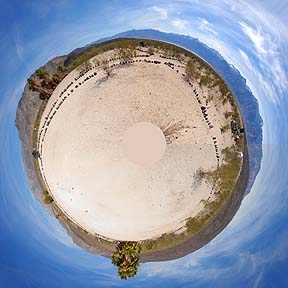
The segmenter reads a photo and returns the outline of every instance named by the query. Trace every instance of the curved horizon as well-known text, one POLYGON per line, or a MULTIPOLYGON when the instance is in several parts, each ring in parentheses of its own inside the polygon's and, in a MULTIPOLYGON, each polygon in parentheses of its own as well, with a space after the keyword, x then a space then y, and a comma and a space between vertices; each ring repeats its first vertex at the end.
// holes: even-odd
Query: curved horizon
MULTIPOLYGON (((226 1, 216 4, 211 1, 201 3, 194 1, 125 1, 114 1, 109 5, 104 1, 83 1, 79 3, 60 1, 53 3, 44 0, 38 3, 13 1, 3 1, 2 11, 5 11, 0 31, 2 41, 0 47, 3 57, 1 69, 0 122, 0 196, 1 262, 2 267, 0 280, 4 287, 86 287, 130 287, 150 285, 160 287, 286 287, 288 280, 286 271, 288 266, 287 243, 288 228, 287 223, 287 142, 288 74, 287 43, 288 35, 286 27, 288 7, 286 1, 256 1, 252 4, 242 0, 237 3, 226 1), (182 258, 173 261, 142 264, 135 278, 122 282, 116 275, 116 269, 106 257, 93 255, 75 245, 65 230, 58 222, 33 196, 28 185, 21 157, 21 149, 15 124, 16 110, 27 78, 39 67, 57 55, 64 55, 76 48, 99 39, 125 31, 145 28, 188 35, 196 38, 219 53, 232 69, 237 69, 258 101, 260 115, 263 121, 263 155, 259 172, 253 185, 230 224, 211 242, 199 250, 182 258)), ((262 120, 252 113, 249 122, 262 124, 262 120)), ((258 144, 260 138, 251 133, 251 140, 258 144)))

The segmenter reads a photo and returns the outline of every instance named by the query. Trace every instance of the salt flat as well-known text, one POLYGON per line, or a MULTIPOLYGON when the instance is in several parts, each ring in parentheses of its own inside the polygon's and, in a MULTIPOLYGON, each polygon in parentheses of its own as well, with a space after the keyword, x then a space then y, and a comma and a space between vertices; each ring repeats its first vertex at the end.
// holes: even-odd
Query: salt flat
POLYGON ((230 123, 224 116, 224 111, 232 111, 229 103, 222 105, 220 96, 212 89, 200 87, 196 81, 188 83, 182 75, 185 71, 184 64, 176 60, 168 60, 174 64, 174 69, 164 64, 165 60, 157 53, 149 57, 136 57, 134 63, 113 67, 112 75, 108 77, 101 67, 94 67, 76 81, 79 72, 74 70, 58 85, 49 100, 41 119, 38 143, 40 153, 39 166, 47 187, 57 205, 73 221, 91 233, 118 240, 142 240, 158 237, 165 233, 174 232, 182 228, 188 218, 194 216, 203 209, 203 200, 211 199, 214 194, 212 184, 207 181, 196 181, 197 170, 207 171, 215 168, 222 163, 222 149, 233 144, 230 130, 222 134, 220 128, 230 123), (161 129, 166 140, 165 152, 159 161, 145 165, 138 164, 128 159, 123 142, 127 129, 138 123, 151 123, 161 129), (201 107, 205 107, 209 118, 209 126, 203 116, 201 107), (159 60, 160 64, 143 62, 159 60), (217 141, 217 154, 214 148, 217 141), (196 92, 201 102, 197 101, 196 92), (219 162, 215 156, 219 154, 219 162), (91 75, 89 79, 83 80, 91 75))

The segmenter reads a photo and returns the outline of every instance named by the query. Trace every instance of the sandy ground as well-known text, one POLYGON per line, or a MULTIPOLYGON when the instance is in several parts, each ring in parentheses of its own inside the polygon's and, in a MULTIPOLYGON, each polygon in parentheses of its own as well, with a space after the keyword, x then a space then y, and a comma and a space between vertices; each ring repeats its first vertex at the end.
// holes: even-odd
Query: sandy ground
POLYGON ((200 168, 207 170, 215 168, 222 160, 221 149, 232 145, 231 132, 221 134, 220 127, 229 124, 222 114, 229 109, 229 104, 223 107, 216 94, 206 105, 207 95, 215 93, 206 89, 202 89, 195 83, 188 84, 183 78, 184 69, 182 64, 175 60, 165 60, 155 53, 152 57, 137 57, 138 62, 127 65, 122 65, 113 69, 113 76, 106 79, 105 72, 98 68, 94 68, 75 81, 80 72, 72 71, 58 86, 51 97, 42 117, 38 145, 41 156, 39 162, 43 177, 50 192, 58 206, 76 223, 90 232, 112 239, 121 240, 142 240, 157 237, 164 233, 176 231, 185 225, 187 218, 194 216, 204 207, 200 200, 210 199, 213 195, 211 184, 206 181, 195 182, 195 173, 200 168), (159 126, 166 137, 167 142, 165 154, 158 162, 146 167, 132 163, 124 155, 122 145, 124 135, 128 128, 138 122, 148 122, 159 126), (209 120, 209 125, 201 113, 201 106, 205 106, 209 120), (161 61, 161 64, 147 63, 143 59, 161 61), (177 66, 173 69, 163 63, 169 61, 177 66), (83 80, 95 72, 98 74, 84 81, 83 80))

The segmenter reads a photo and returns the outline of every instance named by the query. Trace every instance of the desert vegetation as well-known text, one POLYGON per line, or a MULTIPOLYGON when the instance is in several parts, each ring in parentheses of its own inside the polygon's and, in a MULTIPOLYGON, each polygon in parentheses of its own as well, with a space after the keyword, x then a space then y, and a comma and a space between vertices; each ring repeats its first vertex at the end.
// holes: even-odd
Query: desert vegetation
POLYGON ((185 71, 187 80, 196 79, 198 79, 200 76, 200 74, 198 66, 192 59, 189 59, 186 65, 186 67, 185 71))
POLYGON ((29 89, 34 92, 38 92, 39 94, 39 98, 42 100, 48 100, 57 86, 68 73, 66 69, 62 66, 59 66, 56 73, 51 76, 50 76, 48 72, 42 69, 37 69, 35 72, 36 76, 35 77, 31 77, 27 80, 29 85, 29 89))
POLYGON ((119 48, 116 50, 116 54, 117 56, 120 60, 125 62, 130 61, 136 56, 136 49, 132 47, 127 47, 129 48, 119 48))
POLYGON ((213 189, 216 190, 215 197, 210 200, 202 200, 205 209, 195 216, 188 219, 186 223, 186 230, 179 234, 171 233, 167 233, 156 239, 147 240, 142 242, 143 251, 160 251, 179 243, 202 230, 205 226, 219 211, 221 209, 231 193, 235 188, 242 161, 238 157, 237 146, 233 148, 227 148, 223 151, 224 155, 224 163, 212 171, 205 171, 202 169, 197 170, 195 177, 196 177, 195 181, 200 182, 204 180, 212 183, 214 187, 213 189))
POLYGON ((113 264, 118 267, 118 275, 121 279, 125 279, 133 277, 137 274, 137 272, 139 265, 139 254, 141 250, 141 246, 140 243, 132 241, 122 241, 117 245, 116 250, 113 255, 112 258, 112 264, 113 264))
POLYGON ((44 203, 47 204, 51 204, 53 201, 53 199, 49 194, 47 190, 43 190, 43 192, 42 192, 44 196, 44 203))
POLYGON ((205 210, 201 211, 201 213, 195 217, 191 218, 187 221, 187 228, 188 232, 193 234, 199 232, 204 226, 209 219, 216 214, 223 205, 229 196, 232 190, 234 191, 241 165, 241 161, 238 157, 236 148, 230 148, 226 147, 223 152, 224 156, 224 163, 214 170, 205 172, 205 177, 209 179, 214 186, 214 189, 218 191, 215 194, 215 198, 210 201, 204 201, 205 210))
MULTIPOLYGON (((195 185, 199 185, 203 179, 211 182, 217 193, 210 201, 203 201, 205 209, 200 213, 186 222, 186 230, 179 234, 167 233, 156 239, 147 240, 140 243, 134 242, 120 242, 117 246, 112 258, 112 263, 118 267, 118 274, 121 279, 126 279, 136 275, 139 264, 139 253, 142 252, 162 250, 182 241, 190 236, 199 232, 218 212, 234 189, 241 166, 241 161, 237 156, 237 149, 240 150, 240 145, 244 145, 243 139, 233 148, 228 148, 223 151, 224 155, 224 162, 216 169, 212 171, 206 171, 199 169, 195 174, 195 185)), ((125 62, 131 61, 140 47, 138 39, 122 39, 92 46, 86 51, 75 58, 67 67, 59 66, 56 73, 51 75, 46 71, 41 69, 37 70, 34 76, 28 79, 29 87, 32 91, 38 92, 41 100, 48 100, 56 87, 70 71, 76 68, 80 74, 90 70, 92 65, 96 66, 101 66, 108 76, 112 76, 112 70, 108 59, 94 59, 90 62, 91 58, 106 51, 115 50, 113 58, 125 62)), ((191 54, 182 48, 158 41, 150 40, 143 40, 141 45, 147 48, 148 53, 152 55, 156 51, 162 51, 165 58, 177 58, 184 62, 184 56, 189 58, 185 67, 185 80, 197 79, 200 86, 207 86, 217 88, 221 94, 223 106, 228 100, 232 106, 232 111, 224 114, 226 119, 233 118, 240 123, 240 115, 234 97, 223 80, 218 75, 209 65, 196 56, 191 56, 191 54)), ((166 127, 164 134, 167 140, 172 139, 172 135, 176 135, 180 129, 187 128, 180 122, 166 127)), ((53 202, 52 198, 45 189, 43 192, 45 204, 49 204, 53 202)), ((224 133, 230 129, 230 125, 221 126, 221 132, 224 133)), ((36 141, 37 132, 35 134, 34 141, 36 141)))

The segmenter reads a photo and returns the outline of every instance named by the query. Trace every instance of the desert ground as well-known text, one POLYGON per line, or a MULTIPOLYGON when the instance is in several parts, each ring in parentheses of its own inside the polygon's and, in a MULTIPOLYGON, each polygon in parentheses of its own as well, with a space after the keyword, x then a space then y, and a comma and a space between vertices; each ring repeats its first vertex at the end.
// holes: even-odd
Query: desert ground
MULTIPOLYGON (((204 208, 204 202, 214 197, 213 183, 199 176, 201 171, 211 171, 223 162, 222 149, 234 145, 230 129, 224 133, 219 129, 230 124, 229 120, 224 117, 224 113, 231 111, 230 102, 222 104, 221 96, 214 88, 200 87, 198 81, 185 81, 185 62, 174 59, 165 59, 159 52, 153 55, 143 52, 139 53, 130 63, 122 63, 118 60, 109 61, 109 72, 101 66, 96 65, 94 60, 100 57, 109 59, 111 54, 105 53, 90 60, 92 67, 80 76, 79 69, 71 72, 55 89, 43 113, 38 134, 39 166, 46 185, 55 202, 70 219, 89 232, 112 240, 144 240, 158 237, 165 233, 183 231, 187 219, 196 215, 204 208), (161 146, 161 157, 143 164, 131 161, 126 143, 127 131, 138 123, 149 123, 159 128, 159 132, 166 140, 165 147, 161 146)), ((154 138, 149 139, 149 132, 143 141, 147 141, 147 145, 136 147, 143 155, 154 147, 146 148, 154 138)))

